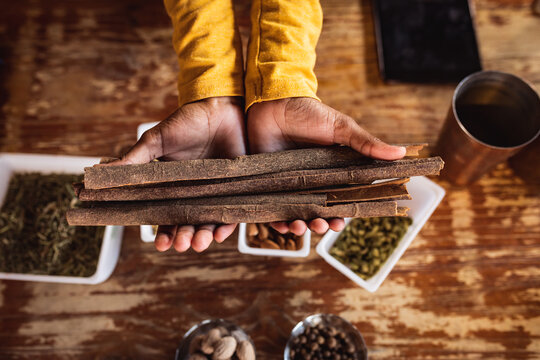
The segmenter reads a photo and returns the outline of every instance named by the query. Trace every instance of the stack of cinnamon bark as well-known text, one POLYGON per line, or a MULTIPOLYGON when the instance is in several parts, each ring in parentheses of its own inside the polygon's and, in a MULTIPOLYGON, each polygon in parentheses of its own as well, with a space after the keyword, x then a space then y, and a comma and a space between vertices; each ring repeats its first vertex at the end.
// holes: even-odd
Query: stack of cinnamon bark
MULTIPOLYGON (((85 169, 84 184, 75 184, 76 193, 84 206, 68 211, 67 218, 70 225, 137 225, 148 224, 157 225, 180 224, 235 223, 241 222, 258 223, 304 219, 343 217, 404 216, 407 209, 397 205, 396 200, 410 199, 406 186, 409 176, 438 175, 444 164, 440 157, 424 158, 406 158, 394 161, 384 161, 367 158, 347 147, 326 147, 242 156, 234 159, 208 159, 162 162, 158 161, 137 165, 109 166, 99 165, 85 169)), ((407 156, 416 156, 424 144, 407 145, 407 156)))

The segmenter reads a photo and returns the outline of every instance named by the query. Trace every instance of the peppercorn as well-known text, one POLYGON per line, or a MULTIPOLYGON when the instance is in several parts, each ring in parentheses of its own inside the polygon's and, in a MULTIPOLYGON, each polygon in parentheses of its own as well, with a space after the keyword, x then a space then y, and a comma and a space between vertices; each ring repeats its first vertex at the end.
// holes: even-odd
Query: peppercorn
POLYGON ((303 333, 294 338, 291 342, 291 347, 289 351, 289 355, 292 360, 313 360, 317 359, 324 360, 344 360, 348 359, 355 360, 363 360, 363 357, 359 357, 360 349, 357 350, 353 342, 346 333, 339 331, 332 326, 326 326, 322 324, 318 324, 315 326, 308 326, 304 329, 303 333))

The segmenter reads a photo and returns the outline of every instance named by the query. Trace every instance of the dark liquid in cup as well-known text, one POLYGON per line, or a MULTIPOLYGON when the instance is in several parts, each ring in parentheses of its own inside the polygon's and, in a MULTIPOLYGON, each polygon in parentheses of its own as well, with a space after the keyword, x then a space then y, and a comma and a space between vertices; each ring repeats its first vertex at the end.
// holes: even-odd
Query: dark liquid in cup
POLYGON ((491 146, 504 147, 512 147, 520 145, 529 140, 533 133, 529 131, 523 131, 523 122, 531 123, 530 114, 528 114, 521 108, 501 105, 483 104, 460 104, 456 109, 459 120, 470 134, 478 140, 491 146))

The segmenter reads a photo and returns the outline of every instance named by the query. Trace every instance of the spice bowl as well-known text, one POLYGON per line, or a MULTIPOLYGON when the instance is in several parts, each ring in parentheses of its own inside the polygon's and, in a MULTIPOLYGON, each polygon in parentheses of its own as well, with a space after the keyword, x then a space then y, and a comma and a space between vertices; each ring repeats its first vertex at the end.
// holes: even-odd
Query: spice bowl
MULTIPOLYGON (((407 188, 413 200, 404 200, 398 201, 398 205, 409 207, 409 216, 412 220, 412 223, 397 245, 397 246, 380 268, 373 276, 365 280, 356 274, 347 266, 335 258, 330 254, 330 250, 338 238, 341 232, 336 232, 329 230, 320 241, 316 248, 317 253, 330 265, 360 286, 370 292, 375 292, 380 286, 430 217, 441 201, 445 194, 445 190, 441 187, 425 177, 413 177, 407 185, 407 188)), ((347 226, 352 219, 348 218, 345 221, 347 226)))
POLYGON ((239 226, 238 245, 238 249, 240 253, 262 256, 289 257, 308 257, 310 250, 311 233, 309 229, 304 233, 303 238, 302 247, 297 250, 271 249, 261 248, 257 248, 249 246, 247 239, 246 229, 247 225, 246 223, 241 223, 239 226))
MULTIPOLYGON (((250 344, 253 351, 251 355, 254 356, 247 358, 254 360, 255 358, 255 348, 252 340, 246 332, 242 328, 231 322, 223 319, 207 319, 195 325, 188 330, 183 337, 178 348, 176 349, 175 360, 189 360, 196 347, 194 343, 197 339, 209 334, 212 329, 220 329, 220 332, 225 332, 228 334, 222 334, 234 337, 238 344, 239 343, 246 340, 250 344)), ((211 358, 210 354, 207 358, 211 358)))
POLYGON ((140 232, 141 240, 144 242, 154 242, 156 235, 156 233, 153 225, 141 225, 140 228, 140 232))
MULTIPOLYGON (((85 167, 99 163, 99 158, 93 157, 84 157, 51 155, 0 153, 0 208, 1 208, 7 193, 10 180, 14 173, 37 172, 45 175, 53 173, 81 174, 85 167)), ((87 277, 47 275, 36 275, 32 274, 0 272, 0 279, 30 281, 63 283, 84 284, 98 284, 107 280, 113 272, 118 260, 120 251, 124 227, 120 226, 106 226, 102 241, 95 273, 87 277)))
POLYGON ((339 355, 344 355, 347 357, 339 357, 342 359, 349 358, 357 360, 368 360, 368 351, 364 340, 360 332, 348 321, 336 315, 330 314, 316 314, 309 316, 297 324, 292 330, 284 352, 284 360, 304 359, 311 355, 299 353, 291 356, 291 351, 297 351, 298 344, 304 344, 303 340, 308 342, 312 341, 318 345, 308 347, 321 351, 330 351, 332 356, 339 355), (344 344, 350 352, 346 355, 337 353, 344 344), (310 330, 314 330, 311 334, 306 333, 310 330), (331 344, 332 340, 335 344, 331 344))

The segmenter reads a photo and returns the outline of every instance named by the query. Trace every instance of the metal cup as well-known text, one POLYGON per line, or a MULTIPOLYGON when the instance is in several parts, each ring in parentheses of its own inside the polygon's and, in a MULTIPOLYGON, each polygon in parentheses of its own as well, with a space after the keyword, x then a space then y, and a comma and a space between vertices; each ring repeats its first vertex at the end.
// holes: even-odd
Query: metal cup
POLYGON ((517 175, 527 182, 534 183, 540 182, 540 136, 517 154, 509 159, 509 164, 514 170, 517 175))
POLYGON ((434 152, 443 158, 445 166, 440 175, 456 185, 466 185, 475 181, 494 167, 536 139, 540 133, 540 98, 532 86, 514 75, 492 71, 482 71, 470 75, 461 81, 455 90, 451 106, 434 152))

